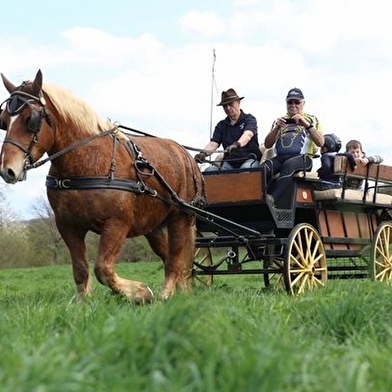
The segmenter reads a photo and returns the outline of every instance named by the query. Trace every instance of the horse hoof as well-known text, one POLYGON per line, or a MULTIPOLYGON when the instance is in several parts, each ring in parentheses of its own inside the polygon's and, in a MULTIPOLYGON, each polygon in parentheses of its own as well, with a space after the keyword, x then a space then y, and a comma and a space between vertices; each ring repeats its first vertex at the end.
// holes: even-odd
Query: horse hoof
POLYGON ((146 285, 144 286, 139 288, 139 292, 132 300, 135 304, 139 305, 143 305, 151 303, 153 301, 154 297, 153 291, 147 286, 146 285))

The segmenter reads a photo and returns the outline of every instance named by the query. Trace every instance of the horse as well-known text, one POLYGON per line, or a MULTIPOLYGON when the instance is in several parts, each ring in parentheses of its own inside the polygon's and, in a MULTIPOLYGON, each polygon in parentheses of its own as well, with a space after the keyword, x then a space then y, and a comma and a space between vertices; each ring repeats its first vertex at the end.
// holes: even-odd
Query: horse
POLYGON ((53 84, 43 83, 43 74, 39 69, 33 81, 27 80, 17 87, 1 73, 4 86, 10 95, 1 106, 0 127, 6 131, 1 151, 0 174, 4 181, 11 184, 25 180, 27 171, 50 160, 50 166, 46 181, 47 196, 54 215, 57 228, 69 251, 72 265, 73 278, 76 286, 76 299, 81 300, 91 293, 91 280, 86 253, 85 235, 90 231, 100 235, 97 258, 94 263, 94 274, 99 283, 106 286, 114 293, 124 295, 135 304, 147 304, 155 299, 153 292, 145 283, 123 278, 116 274, 115 265, 126 238, 144 235, 153 251, 162 259, 164 267, 164 278, 159 297, 165 301, 178 290, 191 291, 191 273, 194 259, 196 230, 194 209, 204 198, 204 184, 200 169, 185 147, 172 140, 152 136, 130 135, 123 132, 117 124, 104 120, 83 100, 70 91, 53 84))

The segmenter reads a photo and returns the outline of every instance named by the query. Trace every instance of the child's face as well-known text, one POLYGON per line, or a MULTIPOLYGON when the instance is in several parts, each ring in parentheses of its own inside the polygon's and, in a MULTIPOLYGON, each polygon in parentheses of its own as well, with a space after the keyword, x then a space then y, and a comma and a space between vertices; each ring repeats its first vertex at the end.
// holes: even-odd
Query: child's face
POLYGON ((356 148, 350 148, 349 147, 348 152, 352 154, 354 158, 361 158, 363 155, 362 150, 358 147, 356 148))

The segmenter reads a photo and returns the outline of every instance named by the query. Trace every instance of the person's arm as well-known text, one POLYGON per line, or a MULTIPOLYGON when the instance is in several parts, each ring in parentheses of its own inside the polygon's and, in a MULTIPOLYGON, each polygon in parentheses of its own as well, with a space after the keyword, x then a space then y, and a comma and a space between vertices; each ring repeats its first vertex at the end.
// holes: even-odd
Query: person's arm
POLYGON ((321 130, 320 124, 318 120, 315 116, 297 114, 292 117, 296 122, 298 124, 303 126, 308 132, 310 137, 316 145, 318 147, 322 147, 324 144, 324 138, 323 134, 321 130))
POLYGON ((321 131, 320 131, 313 126, 311 128, 307 128, 309 135, 316 145, 316 146, 321 147, 324 145, 324 136, 321 131))
POLYGON ((246 146, 249 142, 254 136, 254 135, 253 131, 249 130, 245 130, 241 136, 238 140, 240 147, 242 147, 246 146))
POLYGON ((321 130, 320 124, 319 123, 316 117, 312 118, 313 117, 304 117, 300 115, 298 115, 300 118, 298 122, 299 123, 305 127, 305 128, 308 132, 310 137, 316 145, 318 147, 322 147, 324 144, 324 136, 321 130))
POLYGON ((195 161, 198 163, 203 163, 203 162, 207 156, 211 155, 219 146, 219 144, 213 141, 210 141, 204 148, 204 149, 194 156, 195 161))
POLYGON ((219 146, 219 144, 213 141, 210 141, 203 149, 207 156, 211 155, 219 146))
POLYGON ((383 162, 383 158, 381 156, 377 155, 373 156, 364 157, 367 158, 368 162, 368 163, 372 163, 379 164, 383 162))
POLYGON ((239 148, 243 147, 247 145, 254 135, 253 131, 249 130, 245 130, 239 139, 230 145, 226 148, 225 153, 229 155, 239 148))
POLYGON ((280 130, 286 125, 285 121, 283 117, 276 119, 272 125, 270 132, 266 135, 264 142, 264 144, 267 149, 272 147, 275 143, 278 137, 280 130))

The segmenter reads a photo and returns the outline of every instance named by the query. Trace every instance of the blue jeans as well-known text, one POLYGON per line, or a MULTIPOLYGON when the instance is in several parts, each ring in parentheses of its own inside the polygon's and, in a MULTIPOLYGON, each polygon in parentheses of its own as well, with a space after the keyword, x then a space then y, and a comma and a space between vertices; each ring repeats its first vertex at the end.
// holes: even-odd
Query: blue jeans
POLYGON ((224 161, 223 160, 221 168, 215 165, 211 165, 207 167, 204 171, 207 172, 219 170, 232 170, 250 168, 255 168, 260 166, 259 162, 253 158, 249 159, 248 159, 238 168, 233 167, 228 161, 224 161))

